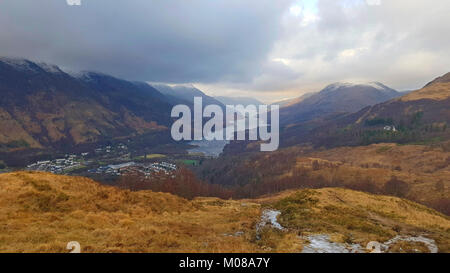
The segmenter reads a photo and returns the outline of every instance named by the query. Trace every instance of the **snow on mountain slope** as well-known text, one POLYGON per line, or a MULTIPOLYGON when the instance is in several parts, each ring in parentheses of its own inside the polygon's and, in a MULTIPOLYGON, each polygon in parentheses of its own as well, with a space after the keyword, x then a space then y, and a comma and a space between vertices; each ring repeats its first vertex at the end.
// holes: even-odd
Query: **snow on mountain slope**
POLYGON ((401 93, 378 82, 362 83, 337 82, 329 85, 319 92, 288 106, 283 108, 280 114, 281 122, 286 124, 302 122, 336 113, 351 113, 362 109, 365 107, 377 104, 401 96, 401 93))
POLYGON ((22 71, 36 71, 40 69, 41 69, 46 72, 51 73, 65 73, 56 65, 50 64, 43 62, 32 62, 28 60, 20 58, 19 58, 0 57, 0 62, 4 62, 3 63, 8 65, 17 70, 22 71))

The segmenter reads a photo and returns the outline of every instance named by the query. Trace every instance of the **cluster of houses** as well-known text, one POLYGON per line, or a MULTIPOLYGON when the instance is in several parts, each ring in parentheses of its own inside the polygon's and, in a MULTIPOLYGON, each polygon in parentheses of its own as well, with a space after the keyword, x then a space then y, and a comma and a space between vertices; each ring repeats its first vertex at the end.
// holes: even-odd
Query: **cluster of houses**
POLYGON ((128 149, 128 146, 122 143, 119 144, 114 146, 109 145, 104 147, 101 147, 97 148, 93 151, 94 156, 98 159, 100 159, 104 161, 112 160, 117 161, 125 161, 130 160, 131 155, 128 149))
POLYGON ((142 175, 148 178, 155 174, 170 174, 176 170, 177 166, 174 164, 166 162, 148 163, 142 163, 129 162, 125 163, 114 165, 103 166, 96 169, 92 169, 87 172, 98 174, 104 174, 117 176, 128 175, 142 175))
POLYGON ((109 145, 104 147, 100 147, 94 150, 95 154, 108 154, 115 153, 122 154, 127 152, 128 148, 128 146, 122 143, 119 144, 115 146, 111 146, 109 145))
MULTIPOLYGON (((28 165, 26 169, 28 170, 50 172, 56 174, 62 174, 79 167, 81 166, 81 164, 77 155, 66 155, 66 157, 64 158, 52 160, 43 161, 39 161, 35 163, 28 165)), ((86 152, 85 155, 87 155, 86 152)))
MULTIPOLYGON (((67 155, 63 158, 51 160, 41 161, 31 164, 26 167, 27 170, 49 172, 56 174, 66 174, 77 169, 88 167, 90 165, 96 166, 98 161, 109 162, 123 162, 131 160, 127 145, 123 144, 117 144, 119 145, 100 147, 92 151, 92 156, 88 153, 84 153, 77 155, 73 154, 67 155)), ((177 169, 177 165, 167 162, 143 163, 128 162, 120 164, 103 166, 88 170, 88 173, 102 175, 121 176, 126 174, 135 175, 142 175, 148 178, 156 174, 171 174, 177 169)))

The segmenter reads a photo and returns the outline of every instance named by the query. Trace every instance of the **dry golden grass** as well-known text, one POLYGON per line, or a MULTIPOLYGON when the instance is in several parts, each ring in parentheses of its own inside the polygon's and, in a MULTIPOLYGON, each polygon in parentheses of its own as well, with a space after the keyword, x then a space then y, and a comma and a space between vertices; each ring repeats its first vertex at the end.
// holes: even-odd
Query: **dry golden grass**
POLYGON ((448 82, 443 82, 439 83, 435 83, 431 85, 419 90, 406 95, 400 98, 399 100, 404 101, 411 101, 425 99, 438 100, 442 100, 446 99, 450 97, 450 83, 448 82))
POLYGON ((381 187, 394 176, 407 183, 412 187, 407 197, 424 203, 441 198, 446 198, 450 199, 450 152, 445 150, 441 147, 434 147, 418 145, 400 145, 386 143, 388 144, 376 144, 368 146, 350 147, 344 147, 327 150, 308 152, 303 154, 298 157, 296 167, 310 169, 312 176, 323 178, 328 182, 338 179, 349 184, 360 182, 361 179, 370 179, 376 186, 381 187), (321 166, 318 170, 313 170, 313 163, 316 162, 321 166), (440 181, 444 187, 441 189, 436 188, 436 184, 440 181))
POLYGON ((335 188, 328 188, 317 190, 291 191, 281 193, 276 196, 253 200, 259 202, 266 206, 275 208, 283 212, 279 218, 281 225, 289 228, 289 233, 305 235, 312 234, 329 234, 332 240, 336 242, 342 242, 357 243, 364 246, 371 241, 384 242, 398 235, 425 236, 436 241, 441 252, 450 252, 450 219, 434 210, 400 198, 367 194, 350 190, 335 188))
POLYGON ((141 192, 131 192, 100 185, 87 178, 59 176, 43 173, 20 172, 0 175, 0 252, 68 252, 64 249, 69 241, 79 241, 83 252, 261 252, 257 245, 250 243, 249 237, 259 214, 259 206, 242 206, 239 202, 204 199, 190 201, 168 194, 145 191, 141 192), (244 230, 244 236, 236 237, 225 236, 224 233, 233 233, 244 230))
POLYGON ((378 165, 383 168, 393 169, 399 167, 403 171, 415 173, 432 173, 446 175, 450 175, 450 166, 447 160, 450 156, 450 151, 445 151, 440 147, 433 147, 421 145, 400 145, 389 143, 383 144, 374 144, 369 146, 347 147, 343 147, 317 152, 313 152, 308 156, 333 161, 338 161, 355 166, 361 166, 367 164, 370 166, 378 165))
POLYGON ((374 239, 382 239, 402 233, 427 235, 437 241, 442 251, 448 251, 450 222, 446 217, 430 209, 408 201, 392 197, 377 196, 341 189, 329 189, 302 191, 290 191, 256 200, 223 200, 215 198, 198 198, 191 201, 168 194, 147 191, 131 192, 101 185, 87 178, 60 176, 44 173, 18 172, 0 175, 0 252, 67 252, 66 246, 69 241, 79 241, 83 252, 301 252, 303 243, 297 235, 307 233, 329 233, 337 241, 348 241, 351 233, 351 240, 362 243, 374 239), (256 225, 260 218, 262 209, 272 206, 283 213, 279 219, 281 224, 289 229, 281 231, 266 227, 259 234, 261 240, 257 240, 256 225), (314 201, 303 202, 303 197, 314 201), (402 232, 394 231, 400 225, 402 232))

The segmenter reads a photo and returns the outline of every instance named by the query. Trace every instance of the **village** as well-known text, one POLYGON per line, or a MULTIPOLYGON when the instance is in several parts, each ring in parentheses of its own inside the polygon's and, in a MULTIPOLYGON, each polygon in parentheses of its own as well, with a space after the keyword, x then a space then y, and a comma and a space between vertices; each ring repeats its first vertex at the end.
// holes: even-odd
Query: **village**
POLYGON ((35 163, 31 164, 26 167, 26 170, 38 171, 49 172, 56 174, 61 174, 68 173, 78 168, 82 167, 82 165, 80 157, 76 155, 68 155, 64 158, 58 159, 53 160, 39 161, 35 163))
POLYGON ((156 174, 164 174, 168 175, 172 173, 177 169, 177 165, 169 162, 160 160, 166 156, 162 155, 157 155, 161 157, 152 157, 146 155, 132 158, 127 145, 120 143, 116 145, 110 145, 96 148, 91 153, 87 152, 79 154, 67 154, 59 158, 50 160, 44 160, 33 163, 26 166, 26 170, 35 171, 50 172, 56 174, 82 174, 100 176, 117 177, 125 175, 140 175, 148 178, 156 174))
POLYGON ((172 173, 177 169, 177 165, 170 163, 166 162, 146 163, 142 163, 129 162, 120 164, 104 166, 94 169, 88 170, 89 173, 112 175, 112 176, 133 175, 140 175, 148 178, 155 174, 164 174, 168 175, 172 173))

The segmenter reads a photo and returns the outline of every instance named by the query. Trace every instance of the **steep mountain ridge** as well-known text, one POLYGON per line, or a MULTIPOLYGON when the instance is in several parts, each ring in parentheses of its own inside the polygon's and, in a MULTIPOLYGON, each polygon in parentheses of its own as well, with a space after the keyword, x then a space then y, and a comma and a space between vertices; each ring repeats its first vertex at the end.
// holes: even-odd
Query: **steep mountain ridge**
POLYGON ((435 79, 426 85, 425 87, 427 87, 434 84, 439 83, 446 83, 450 82, 450 72, 442 76, 435 79))
POLYGON ((147 84, 143 83, 130 82, 99 73, 89 72, 80 74, 76 77, 61 70, 58 66, 34 62, 22 59, 0 58, 0 150, 4 152, 18 149, 49 148, 58 148, 87 143, 91 143, 112 138, 134 136, 153 131, 166 130, 170 123, 170 110, 174 102, 147 84))
POLYGON ((400 97, 367 107, 355 113, 332 115, 287 126, 283 131, 281 138, 283 147, 301 143, 312 143, 316 146, 324 146, 329 147, 350 145, 351 146, 385 142, 408 143, 428 143, 448 139, 450 133, 447 128, 450 123, 450 83, 441 80, 428 84, 423 88, 400 97))
POLYGON ((400 98, 401 101, 414 101, 428 99, 437 101, 444 100, 450 97, 450 81, 448 82, 443 82, 439 81, 434 83, 426 85, 425 87, 419 90, 410 93, 400 98))

